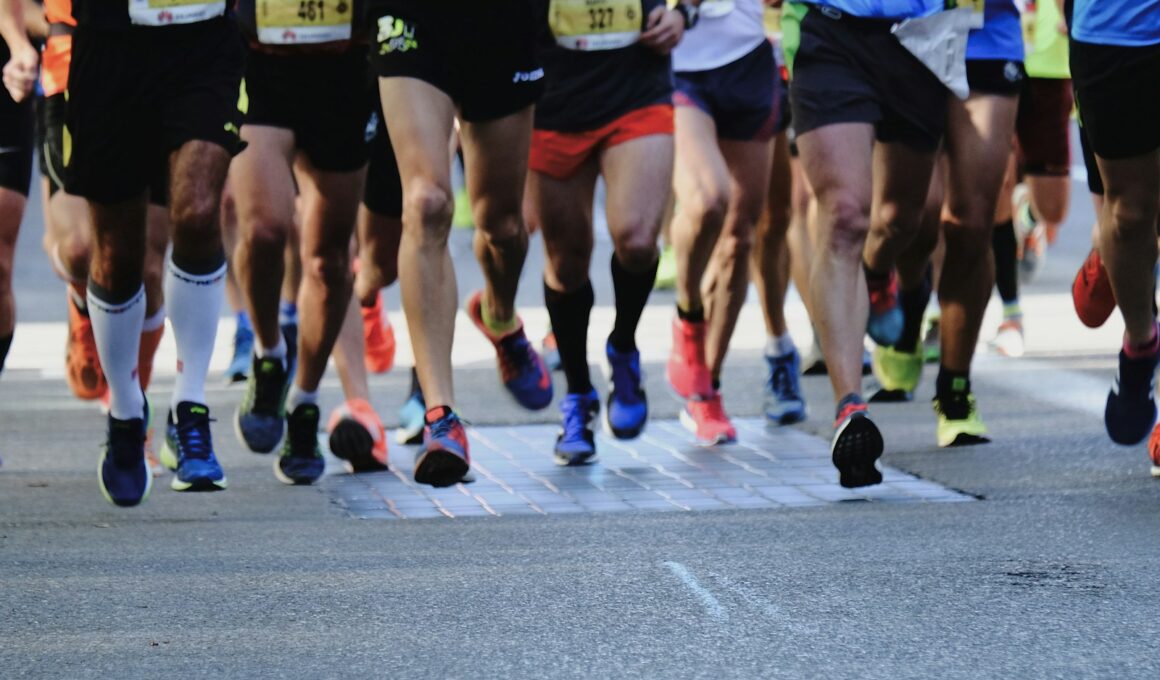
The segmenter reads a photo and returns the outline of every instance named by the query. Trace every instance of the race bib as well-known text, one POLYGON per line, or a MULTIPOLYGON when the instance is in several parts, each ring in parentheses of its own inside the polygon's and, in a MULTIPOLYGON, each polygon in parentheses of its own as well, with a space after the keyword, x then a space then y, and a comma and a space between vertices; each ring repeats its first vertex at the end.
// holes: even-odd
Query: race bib
POLYGON ((731 13, 735 8, 735 0, 704 0, 699 7, 699 11, 701 18, 710 19, 723 17, 731 13))
POLYGON ((551 0, 549 11, 549 24, 557 43, 564 48, 582 51, 593 51, 617 49, 633 45, 640 37, 642 20, 642 0, 551 0))
POLYGON ((222 0, 211 1, 201 0, 128 0, 128 11, 131 24, 148 26, 163 26, 177 24, 189 24, 207 20, 223 15, 226 3, 222 0))
POLYGON ((985 8, 986 0, 946 0, 946 9, 967 8, 972 10, 970 27, 973 29, 982 29, 985 23, 985 8))
POLYGON ((349 40, 352 34, 352 0, 256 0, 255 6, 258 40, 264 44, 290 45, 297 44, 311 44, 349 40))

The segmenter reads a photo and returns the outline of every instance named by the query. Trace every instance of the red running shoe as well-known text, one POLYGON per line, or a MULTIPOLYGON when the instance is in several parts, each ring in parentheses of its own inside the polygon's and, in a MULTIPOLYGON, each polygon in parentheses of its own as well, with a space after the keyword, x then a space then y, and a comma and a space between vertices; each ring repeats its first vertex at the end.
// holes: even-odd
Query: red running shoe
POLYGON ((666 376, 671 387, 682 399, 689 400, 695 397, 713 395, 712 378, 705 359, 705 342, 706 324, 701 322, 694 323, 675 318, 672 327, 673 343, 666 369, 666 376))
POLYGON ((723 408, 720 393, 714 393, 709 396, 690 399, 680 414, 680 422, 695 435, 698 443, 705 446, 734 442, 737 438, 736 430, 723 408))
POLYGON ((1116 302, 1107 272, 1097 250, 1093 248, 1077 273, 1072 286, 1073 303, 1079 319, 1088 328, 1098 328, 1106 322, 1116 307, 1116 302))
POLYGON ((396 341, 392 327, 383 312, 381 294, 376 294, 375 303, 372 307, 361 307, 364 336, 364 354, 365 362, 368 372, 379 374, 389 372, 393 366, 396 349, 396 341))

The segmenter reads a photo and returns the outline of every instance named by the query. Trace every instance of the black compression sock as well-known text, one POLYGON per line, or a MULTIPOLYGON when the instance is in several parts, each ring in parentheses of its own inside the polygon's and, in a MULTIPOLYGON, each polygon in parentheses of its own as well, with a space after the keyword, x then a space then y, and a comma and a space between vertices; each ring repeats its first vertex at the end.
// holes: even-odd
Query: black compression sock
POLYGON ((921 333, 923 317, 932 292, 932 274, 929 266, 920 284, 913 289, 900 291, 900 305, 904 315, 904 324, 902 333, 894 348, 901 352, 912 353, 916 351, 921 333))
POLYGON ((995 225, 993 232, 993 249, 995 261, 996 285, 1000 297, 1004 304, 1011 304, 1017 302, 1019 297, 1017 266, 1017 242, 1013 222, 1009 220, 1000 224, 995 225))
POLYGON ((654 261, 652 265, 642 272, 632 272, 624 268, 614 253, 611 262, 611 270, 614 290, 616 313, 613 329, 609 337, 610 344, 619 352, 628 352, 636 350, 635 334, 641 315, 651 293, 656 276, 658 261, 654 261))
POLYGON ((544 283, 545 304, 548 311, 569 393, 588 394, 593 388, 590 377, 586 354, 587 334, 590 314, 594 301, 594 294, 590 281, 586 281, 582 287, 572 292, 562 292, 554 290, 544 283))
POLYGON ((961 396, 970 392, 970 384, 969 373, 963 372, 954 372, 941 365, 939 371, 936 381, 936 396, 942 397, 961 396))
POLYGON ((685 311, 677 304, 677 314, 679 319, 691 323, 704 323, 704 313, 703 308, 698 308, 693 310, 685 311))
POLYGON ((13 334, 10 334, 5 337, 0 338, 0 372, 2 372, 5 364, 6 358, 9 352, 13 339, 13 334))

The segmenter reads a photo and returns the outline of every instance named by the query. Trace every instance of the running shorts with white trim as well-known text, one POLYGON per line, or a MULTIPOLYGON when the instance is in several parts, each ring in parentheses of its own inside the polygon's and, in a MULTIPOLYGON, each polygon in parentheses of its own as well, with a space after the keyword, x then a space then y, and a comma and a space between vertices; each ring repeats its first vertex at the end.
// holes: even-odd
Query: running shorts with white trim
POLYGON ((489 0, 485 2, 451 2, 427 0, 370 0, 369 5, 373 42, 371 61, 375 73, 381 78, 402 77, 420 79, 447 94, 459 108, 460 118, 466 122, 483 122, 508 116, 532 105, 542 94, 544 72, 539 63, 536 48, 537 32, 545 20, 540 3, 535 0, 489 0))

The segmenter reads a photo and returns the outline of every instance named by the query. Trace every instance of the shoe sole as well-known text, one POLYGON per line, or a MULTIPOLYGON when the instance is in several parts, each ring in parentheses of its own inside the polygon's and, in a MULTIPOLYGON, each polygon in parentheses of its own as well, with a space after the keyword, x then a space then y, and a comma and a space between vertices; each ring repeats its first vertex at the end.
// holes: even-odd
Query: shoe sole
POLYGON ((871 395, 868 401, 872 403, 903 403, 912 401, 914 397, 913 392, 902 390, 889 390, 884 388, 880 388, 871 395))
POLYGON ((284 473, 279 466, 280 459, 273 460, 273 469, 276 479, 282 483, 291 486, 310 486, 317 482, 325 473, 325 468, 317 477, 309 478, 293 478, 284 473))
POLYGON ((805 421, 807 418, 806 410, 802 409, 775 416, 767 412, 765 414, 766 420, 768 425, 780 427, 794 424, 805 421))
POLYGON ((940 447, 947 448, 962 447, 990 443, 990 439, 984 436, 967 433, 959 433, 948 443, 940 443, 940 447))
POLYGON ((697 427, 696 423, 686 410, 682 409, 679 414, 679 418, 681 423, 687 430, 693 434, 697 444, 704 447, 711 447, 724 444, 735 443, 737 440, 736 436, 731 436, 724 434, 720 434, 712 439, 703 439, 697 435, 697 427))
POLYGON ((554 461, 558 466, 565 467, 578 467, 592 464, 597 462, 600 458, 594 450, 591 454, 565 454, 554 451, 554 461))
POLYGON ((173 491, 194 493, 223 491, 228 487, 228 483, 225 477, 219 480, 214 480, 207 478, 198 479, 188 482, 183 482, 175 476, 170 483, 170 487, 173 491))
POLYGON ((329 437, 329 447, 332 454, 348 463, 352 473, 371 472, 387 470, 387 466, 383 464, 373 456, 374 440, 371 434, 357 421, 350 418, 343 418, 332 430, 329 437))
POLYGON ((275 443, 268 448, 255 448, 251 446, 245 438, 241 424, 241 416, 242 414, 240 410, 236 410, 234 419, 234 429, 238 440, 245 448, 253 453, 260 454, 268 454, 272 452, 280 446, 285 435, 285 427, 275 443))
POLYGON ((147 470, 145 490, 140 498, 134 502, 122 502, 114 499, 105 486, 102 473, 106 454, 103 451, 98 461, 98 483, 102 494, 107 501, 116 506, 125 508, 138 506, 143 503, 148 499, 152 486, 153 475, 147 470))
POLYGON ((164 441, 160 449, 158 455, 158 459, 165 469, 171 472, 176 472, 178 466, 178 462, 176 454, 169 446, 168 442, 164 441))
POLYGON ((429 485, 438 488, 449 487, 461 482, 469 470, 469 465, 465 460, 450 452, 440 449, 422 452, 416 460, 413 475, 414 479, 417 483, 429 485))
POLYGON ((865 416, 854 416, 845 421, 835 434, 832 446, 832 462, 839 472, 839 482, 842 487, 853 488, 875 485, 882 482, 882 474, 876 465, 884 450, 884 442, 881 433, 871 420, 865 416))
POLYGON ((1150 468, 1151 476, 1156 478, 1160 478, 1160 465, 1154 464, 1150 468))

